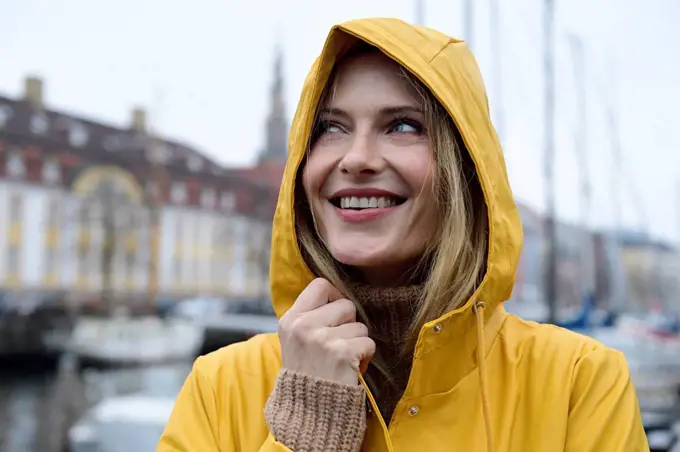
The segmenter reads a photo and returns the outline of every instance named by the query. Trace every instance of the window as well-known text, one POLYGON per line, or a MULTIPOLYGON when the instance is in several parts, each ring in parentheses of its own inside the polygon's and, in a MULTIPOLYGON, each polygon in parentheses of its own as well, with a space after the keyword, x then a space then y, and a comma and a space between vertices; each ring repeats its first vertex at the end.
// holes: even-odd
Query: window
POLYGON ((134 250, 129 250, 129 249, 125 251, 124 259, 125 261, 125 267, 127 271, 127 278, 131 281, 134 277, 137 264, 136 254, 134 250))
POLYGON ((213 268, 213 280, 216 286, 224 287, 229 285, 229 274, 231 270, 232 250, 232 244, 235 239, 233 230, 230 224, 224 221, 215 227, 212 246, 213 246, 214 259, 212 264, 213 268))
POLYGON ((7 172, 8 176, 13 177, 23 177, 26 171, 25 166, 22 155, 20 151, 14 151, 7 154, 7 162, 6 160, 7 168, 7 172))
POLYGON ((8 105, 4 104, 0 104, 0 130, 4 129, 7 125, 13 116, 14 112, 12 108, 8 105))
POLYGON ((58 236, 60 229, 60 200, 56 195, 48 198, 45 215, 45 234, 46 238, 45 257, 45 279, 48 284, 52 283, 57 271, 58 236))
POLYGON ((214 189, 204 189, 201 194, 201 205, 206 208, 213 208, 215 205, 216 198, 216 194, 214 189))
POLYGON ((17 223, 21 221, 23 212, 23 199, 20 193, 13 193, 10 195, 9 210, 10 223, 17 223))
POLYGON ((228 212, 232 212, 235 208, 236 202, 235 196, 233 192, 223 192, 221 196, 221 200, 220 201, 222 209, 228 212))
POLYGON ((165 164, 169 162, 172 158, 173 154, 172 150, 164 143, 160 143, 156 140, 152 140, 150 146, 147 147, 146 155, 148 160, 153 163, 158 164, 165 164))
POLYGON ((57 253, 56 249, 52 247, 48 247, 46 250, 45 261, 45 276, 48 281, 55 276, 57 269, 57 253))
POLYGON ((51 229, 55 229, 60 226, 59 215, 60 211, 59 206, 60 205, 59 200, 56 196, 49 198, 46 214, 46 226, 51 229))
POLYGON ((171 191, 171 201, 177 204, 182 204, 186 202, 187 198, 187 193, 186 186, 183 182, 178 182, 173 184, 171 191))
POLYGON ((41 135, 46 133, 49 128, 49 121, 47 117, 44 113, 37 113, 32 116, 30 122, 30 129, 32 133, 41 135))
POLYGON ((149 180, 146 185, 146 193, 151 202, 159 202, 161 193, 160 186, 158 182, 153 180, 149 180))
POLYGON ((20 255, 19 244, 11 243, 8 248, 7 265, 7 271, 9 275, 15 276, 19 274, 20 264, 20 255))
POLYGON ((49 158, 43 162, 42 171, 42 175, 43 181, 47 183, 54 184, 59 182, 61 178, 61 171, 60 166, 57 160, 53 158, 49 158))
POLYGON ((91 218, 92 210, 91 206, 83 202, 79 210, 79 228, 77 250, 77 268, 78 277, 84 280, 88 276, 91 269, 89 264, 91 252, 91 239, 90 235, 91 231, 91 218))
POLYGON ((183 223, 181 218, 177 218, 175 225, 175 242, 178 244, 182 243, 184 231, 183 230, 183 223))
POLYGON ((21 223, 23 212, 23 198, 21 193, 14 192, 10 194, 9 203, 9 225, 10 225, 7 249, 7 272, 10 277, 17 278, 20 272, 21 246, 22 241, 21 234, 21 223))
POLYGON ((112 135, 108 135, 110 136, 107 136, 103 139, 102 144, 105 149, 110 152, 115 151, 119 149, 121 145, 121 141, 118 136, 112 135))
POLYGON ((180 285, 182 277, 182 261, 183 255, 182 251, 183 245, 183 237, 184 235, 182 217, 176 219, 175 226, 175 235, 174 239, 175 245, 175 250, 173 258, 173 274, 174 280, 176 285, 180 285))
POLYGON ((187 165, 190 171, 195 172, 197 172, 203 169, 204 163, 203 159, 199 156, 195 155, 193 155, 187 158, 187 165))
POLYGON ((92 210, 89 205, 85 202, 80 206, 79 213, 79 224, 81 228, 85 228, 90 225, 91 210, 92 210))
POLYGON ((181 272, 181 259, 180 257, 176 255, 173 260, 173 280, 174 284, 178 287, 181 286, 182 275, 181 272))
POLYGON ((80 148, 86 145, 89 139, 88 129, 82 124, 76 121, 74 121, 69 128, 69 132, 68 139, 71 146, 75 147, 80 148))

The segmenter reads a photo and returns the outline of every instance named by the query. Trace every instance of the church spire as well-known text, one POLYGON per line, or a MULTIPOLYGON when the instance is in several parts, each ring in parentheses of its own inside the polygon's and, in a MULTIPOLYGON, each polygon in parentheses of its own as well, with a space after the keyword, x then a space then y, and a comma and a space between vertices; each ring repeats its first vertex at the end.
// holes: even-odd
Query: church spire
POLYGON ((285 110, 284 93, 283 64, 283 52, 279 39, 279 44, 277 44, 274 65, 274 75, 270 93, 270 110, 266 124, 266 140, 265 147, 261 152, 259 158, 259 163, 263 163, 267 161, 273 161, 285 162, 287 158, 287 147, 288 123, 285 110))

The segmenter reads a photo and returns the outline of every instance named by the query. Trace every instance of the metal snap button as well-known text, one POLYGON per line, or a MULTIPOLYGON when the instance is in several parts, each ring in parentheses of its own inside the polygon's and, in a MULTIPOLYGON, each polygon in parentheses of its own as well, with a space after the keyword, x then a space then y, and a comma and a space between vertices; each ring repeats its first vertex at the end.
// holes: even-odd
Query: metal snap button
POLYGON ((417 406, 412 406, 409 410, 408 412, 410 416, 416 416, 419 412, 419 407, 417 406))

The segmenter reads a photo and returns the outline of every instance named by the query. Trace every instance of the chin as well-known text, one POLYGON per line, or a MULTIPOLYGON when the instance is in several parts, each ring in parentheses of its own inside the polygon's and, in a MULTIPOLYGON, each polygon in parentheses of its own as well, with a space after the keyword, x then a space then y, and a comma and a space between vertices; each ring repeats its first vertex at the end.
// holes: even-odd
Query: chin
POLYGON ((351 240, 347 237, 343 237, 341 240, 328 242, 329 250, 334 259, 345 265, 361 269, 402 267, 417 260, 422 254, 422 247, 410 247, 401 240, 390 240, 386 237, 374 238, 371 240, 351 240), (408 251, 413 248, 419 249, 413 249, 413 253, 408 251))
POLYGON ((379 255, 373 255, 364 253, 362 254, 358 254, 338 252, 330 252, 336 260, 341 263, 348 266, 360 268, 369 268, 387 264, 385 263, 390 261, 389 256, 379 255))
POLYGON ((367 245, 360 243, 342 243, 332 244, 329 244, 329 250, 334 259, 345 265, 356 267, 372 267, 380 265, 388 265, 395 259, 391 252, 393 247, 380 244, 367 245))

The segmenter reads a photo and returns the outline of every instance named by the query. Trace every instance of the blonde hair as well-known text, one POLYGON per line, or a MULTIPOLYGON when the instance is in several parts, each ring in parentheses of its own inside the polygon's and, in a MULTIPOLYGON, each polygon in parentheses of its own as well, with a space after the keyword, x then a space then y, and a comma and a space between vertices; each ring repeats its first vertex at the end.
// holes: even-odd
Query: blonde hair
MULTIPOLYGON (((403 76, 414 88, 422 100, 426 132, 435 164, 433 182, 434 201, 439 210, 439 222, 436 234, 431 239, 418 265, 413 270, 413 275, 424 275, 424 289, 412 322, 407 350, 413 347, 423 324, 463 305, 473 294, 485 272, 488 243, 488 225, 486 205, 472 160, 450 115, 427 87, 412 74, 402 67, 403 76)), ((296 189, 296 229, 300 248, 307 264, 317 276, 325 278, 351 299, 351 269, 334 259, 318 234, 312 213, 301 185, 303 163, 298 173, 296 189)), ((318 103, 315 124, 318 122, 318 111, 331 100, 337 78, 337 64, 318 103)), ((350 50, 343 58, 374 52, 381 52, 376 48, 362 42, 350 50)), ((371 326, 361 307, 357 306, 361 320, 371 326)), ((313 143, 311 137, 308 147, 308 153, 313 143)))

